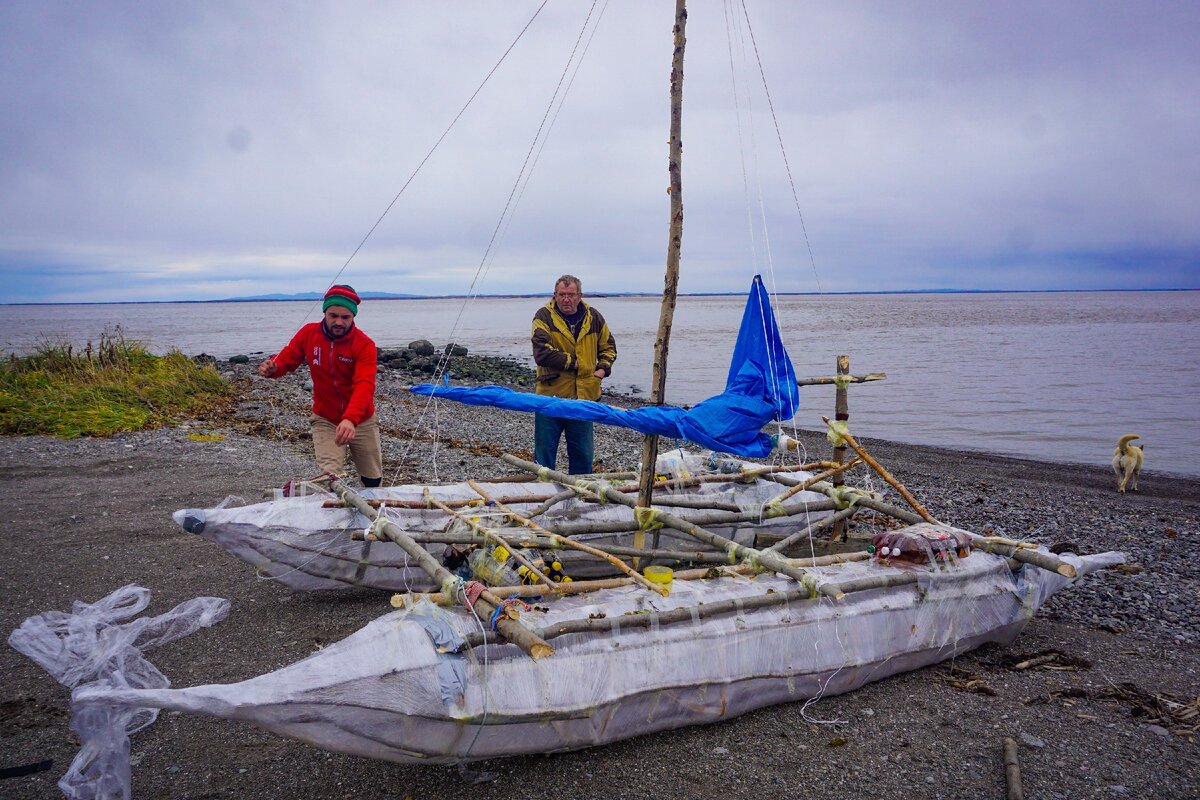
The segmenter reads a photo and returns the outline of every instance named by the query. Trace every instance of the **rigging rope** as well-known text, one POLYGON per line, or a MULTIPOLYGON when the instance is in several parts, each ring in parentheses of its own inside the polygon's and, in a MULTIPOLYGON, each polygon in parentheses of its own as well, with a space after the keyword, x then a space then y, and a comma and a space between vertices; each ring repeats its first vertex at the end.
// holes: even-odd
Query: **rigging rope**
MULTIPOLYGON (((464 299, 450 328, 449 339, 453 342, 465 313, 478 297, 477 286, 486 275, 496 249, 513 217, 563 105, 607 7, 607 0, 598 15, 594 13, 599 0, 593 0, 529 147, 464 299), (580 51, 590 24, 591 32, 580 51), (596 18, 592 24, 593 14, 596 18)), ((437 384, 446 372, 451 356, 450 352, 443 352, 435 366, 432 382, 437 384)), ((436 406, 436 400, 431 395, 425 401, 417 419, 417 428, 421 427, 430 408, 436 406)), ((404 460, 415 443, 411 438, 402 449, 400 463, 404 460)), ((432 446, 436 459, 437 435, 432 446)), ((435 412, 435 434, 437 429, 435 412)))

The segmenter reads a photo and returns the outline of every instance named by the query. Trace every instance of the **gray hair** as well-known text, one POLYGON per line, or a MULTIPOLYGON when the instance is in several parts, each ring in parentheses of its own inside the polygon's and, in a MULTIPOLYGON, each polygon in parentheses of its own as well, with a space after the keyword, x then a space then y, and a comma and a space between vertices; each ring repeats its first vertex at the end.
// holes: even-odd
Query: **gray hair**
POLYGON ((578 277, 568 274, 563 274, 555 281, 554 288, 556 292, 558 284, 573 284, 578 292, 582 295, 582 285, 581 281, 578 277))

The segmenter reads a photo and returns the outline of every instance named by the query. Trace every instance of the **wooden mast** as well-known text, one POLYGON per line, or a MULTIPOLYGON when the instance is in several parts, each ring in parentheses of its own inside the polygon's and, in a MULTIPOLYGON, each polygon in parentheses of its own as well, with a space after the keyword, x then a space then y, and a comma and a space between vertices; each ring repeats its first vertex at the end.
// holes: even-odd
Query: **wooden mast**
MULTIPOLYGON (((681 177, 681 118, 685 30, 687 14, 685 0, 676 0, 673 59, 670 80, 671 114, 669 149, 669 169, 670 221, 663 298, 656 338, 652 373, 651 402, 655 405, 662 405, 665 401, 669 341, 676 301, 683 220, 681 177)), ((642 468, 637 505, 644 507, 650 507, 658 449, 657 435, 646 435, 641 460, 642 468)), ((644 532, 640 530, 635 535, 635 547, 644 547, 644 532)))

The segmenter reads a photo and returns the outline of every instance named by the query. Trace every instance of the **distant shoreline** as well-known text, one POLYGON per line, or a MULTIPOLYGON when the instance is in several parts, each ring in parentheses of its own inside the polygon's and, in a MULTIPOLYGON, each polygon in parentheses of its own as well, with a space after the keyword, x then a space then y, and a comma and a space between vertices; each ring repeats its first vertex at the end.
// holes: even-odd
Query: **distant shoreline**
MULTIPOLYGON (((1075 293, 1114 293, 1121 292, 1140 293, 1200 291, 1200 287, 1182 287, 1176 288, 1118 289, 1045 289, 1031 290, 1009 289, 955 289, 819 292, 774 292, 773 296, 786 297, 803 296, 801 297, 896 295, 1052 294, 1075 293)), ((289 302, 313 302, 321 299, 319 292, 303 296, 264 296, 199 300, 124 300, 118 301, 22 302, 0 303, 1 306, 153 305, 178 304, 289 302)), ((431 295, 398 295, 363 293, 362 297, 367 300, 400 300, 407 301, 464 299, 472 296, 461 294, 431 295)), ((589 292, 588 296, 594 298, 660 298, 660 293, 640 292, 589 292)), ((544 292, 534 293, 492 294, 475 295, 475 299, 525 299, 546 297, 544 292)), ((678 297, 743 297, 745 292, 681 292, 678 297)))

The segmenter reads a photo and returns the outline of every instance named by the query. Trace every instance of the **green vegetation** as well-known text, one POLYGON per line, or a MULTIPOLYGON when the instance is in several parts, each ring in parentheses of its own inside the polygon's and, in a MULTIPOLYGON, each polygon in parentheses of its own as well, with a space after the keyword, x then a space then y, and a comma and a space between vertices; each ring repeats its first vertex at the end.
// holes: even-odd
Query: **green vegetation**
POLYGON ((82 436, 105 436, 167 425, 184 416, 203 416, 225 407, 233 392, 212 366, 201 367, 177 350, 161 357, 151 354, 139 343, 125 340, 119 328, 101 335, 97 348, 90 341, 84 349, 75 353, 70 345, 46 343, 31 355, 0 360, 0 435, 46 434, 67 438, 82 436))

